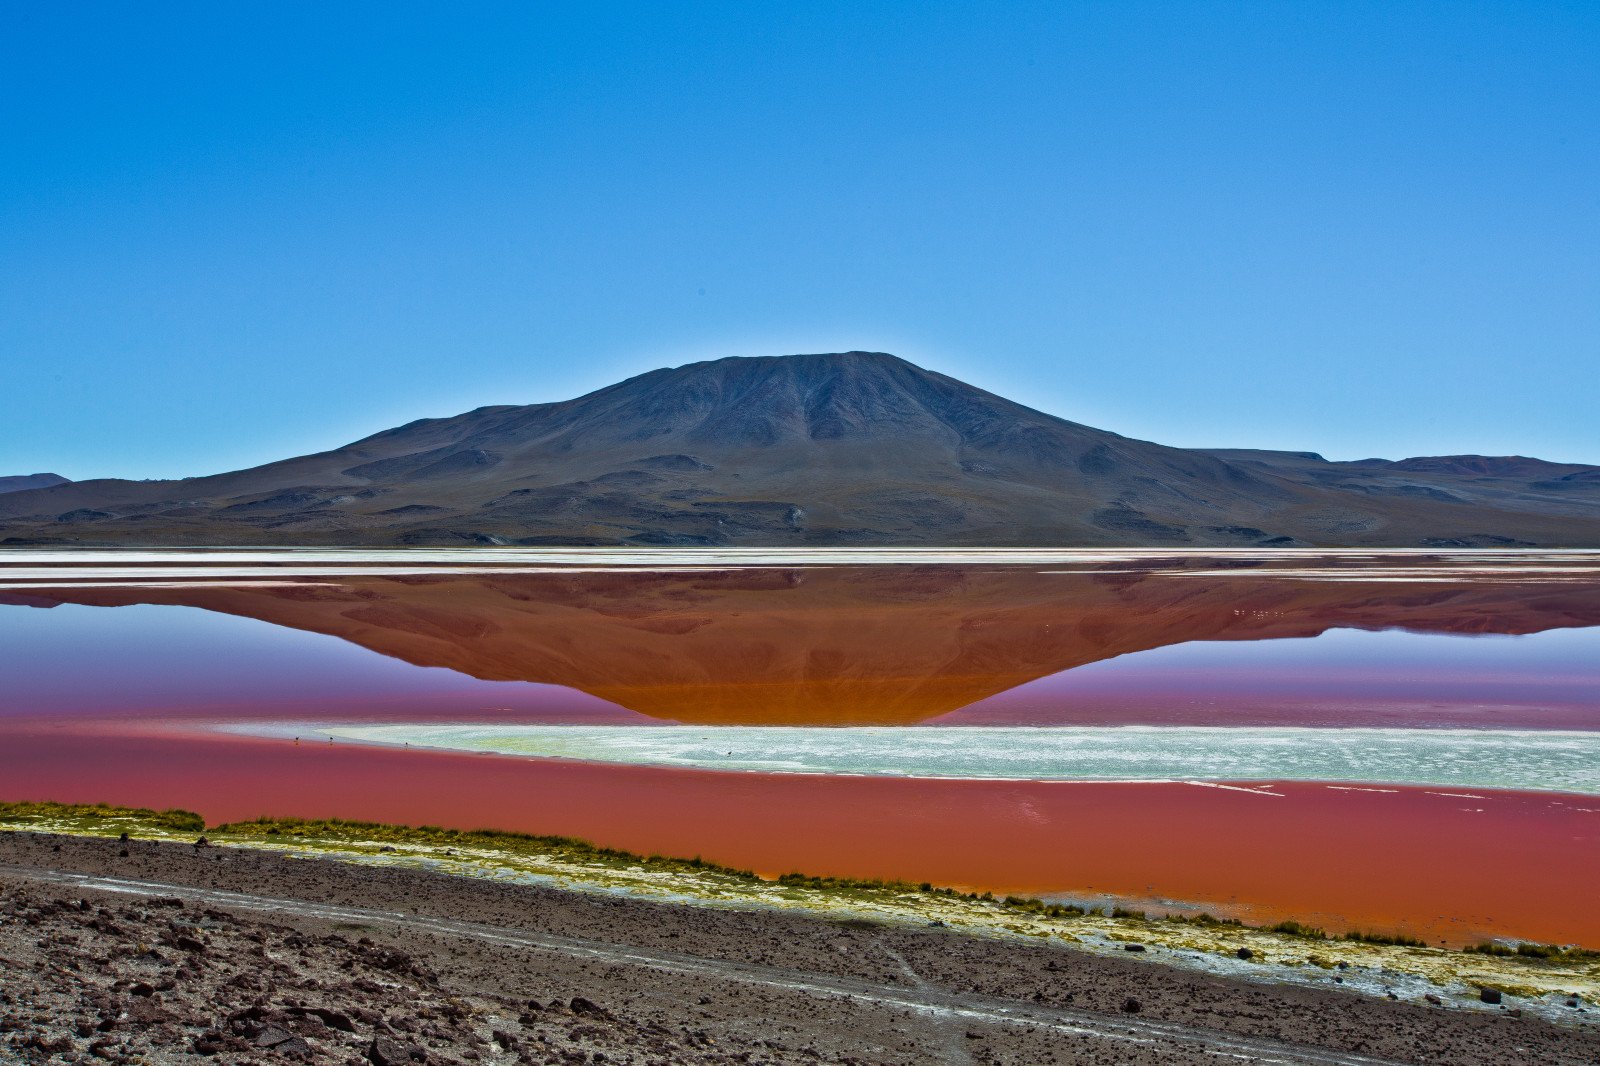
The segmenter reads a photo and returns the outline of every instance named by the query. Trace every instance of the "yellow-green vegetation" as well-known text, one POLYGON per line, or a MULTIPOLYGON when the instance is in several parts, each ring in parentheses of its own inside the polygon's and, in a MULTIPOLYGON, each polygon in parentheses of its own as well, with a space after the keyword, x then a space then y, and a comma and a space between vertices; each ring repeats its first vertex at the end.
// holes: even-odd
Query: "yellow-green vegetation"
POLYGON ((7 827, 95 835, 115 834, 133 829, 169 831, 176 833, 199 832, 205 829, 204 818, 193 812, 177 809, 160 811, 114 807, 105 804, 83 805, 37 802, 0 803, 0 823, 7 827), (53 828, 42 830, 41 823, 49 823, 53 828))
POLYGON ((801 910, 840 920, 947 926, 980 935, 1071 943, 1084 950, 1109 953, 1135 943, 1175 964, 1302 983, 1341 982, 1354 990, 1419 999, 1427 993, 1475 1004, 1479 989, 1494 988, 1549 1016, 1578 1020, 1567 999, 1590 1005, 1600 999, 1600 952, 1546 945, 1480 945, 1464 950, 1435 949, 1405 937, 1356 932, 1339 936, 1292 921, 1261 928, 1202 913, 1156 917, 1122 907, 1105 910, 1031 898, 966 892, 930 884, 811 876, 796 873, 770 878, 695 858, 643 856, 570 838, 495 831, 401 826, 350 821, 268 818, 209 827, 192 812, 33 803, 0 805, 0 829, 102 836, 124 833, 144 839, 190 842, 203 830, 210 845, 260 848, 367 864, 418 867, 472 877, 543 884, 708 905, 801 910))

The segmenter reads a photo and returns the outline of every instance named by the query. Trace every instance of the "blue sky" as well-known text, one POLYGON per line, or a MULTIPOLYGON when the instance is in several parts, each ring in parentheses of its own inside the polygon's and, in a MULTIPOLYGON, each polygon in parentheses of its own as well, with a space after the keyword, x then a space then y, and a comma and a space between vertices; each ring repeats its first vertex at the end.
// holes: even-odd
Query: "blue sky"
POLYGON ((644 370, 708 357, 864 348, 891 351, 1061 416, 1164 443, 1316 449, 1336 458, 1465 452, 1518 453, 1600 463, 1600 6, 1592 3, 507 4, 39 3, 0 8, 0 474, 53 470, 70 476, 182 477, 332 446, 406 420, 489 404, 561 400, 644 370))

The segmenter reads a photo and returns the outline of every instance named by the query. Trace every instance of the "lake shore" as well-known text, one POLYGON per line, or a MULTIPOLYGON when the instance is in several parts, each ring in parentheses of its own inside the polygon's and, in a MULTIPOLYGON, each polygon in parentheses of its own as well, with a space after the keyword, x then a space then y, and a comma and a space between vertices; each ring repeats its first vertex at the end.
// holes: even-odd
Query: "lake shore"
POLYGON ((1200 1063, 1224 1053, 1239 1059, 1375 1066, 1392 1063, 1587 1063, 1600 1051, 1600 1035, 1576 1008, 1565 1026, 1546 1022, 1508 997, 1494 1007, 1466 997, 1416 1002, 1252 979, 1161 965, 1165 949, 1097 954, 1076 944, 912 921, 881 913, 694 904, 628 893, 442 874, 413 864, 379 866, 314 858, 309 837, 289 849, 15 831, 0 834, 0 882, 6 888, 0 950, 8 995, 8 1042, 27 1062, 93 1046, 108 1060, 279 1062, 316 1056, 405 1061, 418 1051, 437 1063, 578 1061, 713 1062, 922 1062, 962 1055, 988 1062, 1200 1063))
POLYGON ((869 921, 911 928, 938 927, 996 943, 1051 946, 1102 959, 1138 954, 1197 976, 1248 980, 1318 992, 1332 989, 1427 1005, 1447 1003, 1471 1012, 1511 1010, 1585 1028, 1600 1021, 1600 953, 1526 945, 1520 954, 1505 944, 1487 944, 1474 951, 1447 950, 1380 936, 1337 937, 1293 921, 1262 929, 1194 912, 1160 915, 1100 910, 912 884, 790 875, 772 879, 694 859, 640 856, 562 838, 355 823, 269 819, 207 828, 196 814, 48 804, 0 804, 0 856, 40 858, 45 840, 53 850, 68 841, 92 860, 84 870, 128 876, 128 865, 96 843, 130 834, 126 847, 166 856, 328 859, 364 870, 446 873, 467 894, 489 884, 727 912, 869 921), (1484 989, 1500 993, 1499 1004, 1484 1003, 1484 989))
POLYGON ((1572 886, 1600 881, 1600 815, 1591 796, 1485 790, 1463 799, 1456 790, 1303 782, 1266 783, 1247 789, 1199 784, 1027 782, 812 776, 602 765, 573 761, 237 736, 208 731, 190 722, 74 719, 64 722, 11 720, 3 731, 7 770, 0 801, 42 797, 156 808, 185 806, 215 823, 272 815, 503 829, 577 837, 636 852, 694 855, 773 876, 793 870, 833 876, 905 880, 1149 909, 1172 903, 1264 925, 1290 919, 1334 931, 1377 930, 1457 947, 1497 937, 1600 948, 1600 913, 1573 904, 1572 886))

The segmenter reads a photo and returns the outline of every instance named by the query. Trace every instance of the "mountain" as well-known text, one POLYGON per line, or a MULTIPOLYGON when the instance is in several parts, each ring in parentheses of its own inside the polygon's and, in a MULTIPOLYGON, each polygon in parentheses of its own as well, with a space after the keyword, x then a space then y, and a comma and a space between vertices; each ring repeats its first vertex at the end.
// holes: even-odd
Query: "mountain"
POLYGON ((30 489, 50 487, 69 483, 70 480, 53 473, 38 473, 30 475, 0 476, 0 493, 5 493, 30 489))
POLYGON ((543 544, 1385 546, 1600 545, 1600 468, 1474 456, 1332 464, 1311 453, 1176 449, 1065 421, 883 353, 851 353, 724 359, 653 371, 566 402, 482 408, 449 418, 420 420, 329 451, 235 472, 175 481, 87 481, 0 495, 0 544, 543 544))

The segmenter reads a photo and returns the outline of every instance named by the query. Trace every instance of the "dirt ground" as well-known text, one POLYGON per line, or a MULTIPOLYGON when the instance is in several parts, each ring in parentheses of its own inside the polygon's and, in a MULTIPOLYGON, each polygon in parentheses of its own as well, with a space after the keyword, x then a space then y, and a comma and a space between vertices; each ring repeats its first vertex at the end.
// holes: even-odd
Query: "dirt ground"
POLYGON ((1105 959, 1062 947, 976 937, 941 928, 894 926, 768 911, 727 910, 296 858, 273 852, 0 832, 0 1062, 227 1063, 959 1063, 1175 1063, 1233 1061, 1371 1066, 1379 1063, 1554 1064, 1600 1063, 1600 1031, 1551 1025, 1513 1009, 1468 1011, 1202 975, 1159 964, 1152 952, 1105 959))

